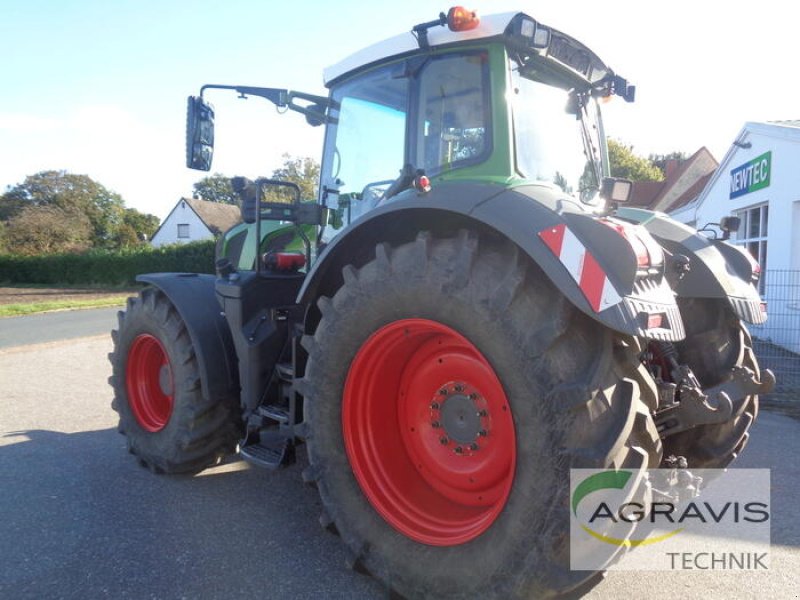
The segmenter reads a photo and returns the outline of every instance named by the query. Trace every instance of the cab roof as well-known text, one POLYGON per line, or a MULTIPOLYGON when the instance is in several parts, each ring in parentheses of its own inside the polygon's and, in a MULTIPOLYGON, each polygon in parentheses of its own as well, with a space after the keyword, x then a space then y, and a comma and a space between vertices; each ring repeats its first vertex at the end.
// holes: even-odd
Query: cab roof
MULTIPOLYGON (((504 36, 512 30, 514 22, 525 20, 534 23, 537 30, 541 27, 549 31, 547 45, 530 50, 546 62, 566 68, 592 86, 610 81, 614 74, 597 55, 579 41, 559 31, 536 22, 533 18, 522 12, 508 12, 481 17, 476 28, 463 31, 452 31, 449 27, 441 26, 433 22, 418 26, 426 29, 426 40, 420 40, 412 30, 366 47, 324 70, 323 75, 325 86, 330 87, 341 78, 355 71, 390 58, 419 52, 422 45, 433 48, 458 43, 504 36)), ((618 78, 616 85, 621 89, 613 93, 625 96, 627 101, 632 101, 634 88, 629 89, 625 80, 618 78)), ((614 88, 614 84, 606 84, 610 94, 614 88)))
MULTIPOLYGON (((419 43, 415 35, 409 31, 374 44, 362 49, 324 70, 323 77, 325 85, 330 86, 332 82, 352 71, 393 56, 397 56, 419 50, 419 43)), ((452 31, 446 27, 433 27, 428 30, 428 42, 431 47, 498 36, 502 35, 514 17, 521 13, 515 12, 480 16, 480 22, 477 28, 466 31, 452 31)))

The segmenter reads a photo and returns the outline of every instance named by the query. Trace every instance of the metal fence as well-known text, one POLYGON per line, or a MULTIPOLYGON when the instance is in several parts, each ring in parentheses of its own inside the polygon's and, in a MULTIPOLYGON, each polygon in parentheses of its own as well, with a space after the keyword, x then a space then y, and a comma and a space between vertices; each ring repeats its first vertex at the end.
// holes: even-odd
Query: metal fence
POLYGON ((768 319, 765 324, 757 326, 751 325, 750 330, 753 336, 755 352, 761 367, 770 369, 775 373, 777 381, 775 390, 763 399, 767 401, 784 402, 795 401, 800 402, 800 270, 769 270, 764 273, 764 298, 767 303, 768 319))

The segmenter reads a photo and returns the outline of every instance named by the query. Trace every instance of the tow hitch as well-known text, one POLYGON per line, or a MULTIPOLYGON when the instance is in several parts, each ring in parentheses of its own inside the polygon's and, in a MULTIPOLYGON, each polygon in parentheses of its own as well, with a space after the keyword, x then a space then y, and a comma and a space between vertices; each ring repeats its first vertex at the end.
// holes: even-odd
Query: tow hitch
POLYGON ((703 390, 691 370, 684 366, 681 381, 676 390, 675 384, 662 384, 671 388, 663 391, 671 391, 671 394, 662 394, 662 400, 666 396, 671 397, 663 408, 655 413, 654 419, 660 436, 664 438, 700 425, 723 423, 734 417, 734 406, 739 407, 744 405, 743 400, 749 395, 769 393, 775 387, 775 375, 768 369, 762 370, 760 381, 754 371, 746 367, 736 367, 732 369, 727 379, 716 386, 703 390))

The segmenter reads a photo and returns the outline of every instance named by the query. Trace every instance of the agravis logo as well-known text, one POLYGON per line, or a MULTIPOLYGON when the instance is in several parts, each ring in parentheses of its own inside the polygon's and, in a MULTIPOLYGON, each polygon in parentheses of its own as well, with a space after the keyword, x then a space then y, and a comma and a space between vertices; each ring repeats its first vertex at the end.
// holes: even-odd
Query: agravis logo
POLYGON ((572 569, 606 569, 619 563, 614 560, 626 555, 618 568, 650 570, 686 570, 694 568, 741 569, 753 570, 767 568, 769 553, 770 525, 769 469, 694 470, 683 468, 666 469, 572 470, 570 489, 570 559, 572 569), (633 550, 628 556, 625 550, 633 550))
MULTIPOLYGON (((571 508, 574 516, 578 519, 578 507, 582 500, 597 492, 605 490, 624 490, 632 477, 633 473, 627 470, 618 471, 603 471, 590 476, 579 484, 572 494, 571 508)), ((621 504, 617 518, 611 510, 607 502, 603 501, 598 503, 589 520, 589 525, 600 519, 610 519, 615 523, 622 521, 630 523, 641 521, 645 514, 646 506, 641 503, 629 502, 621 504), (627 512, 625 508, 632 508, 632 512, 627 512)), ((598 532, 584 523, 580 523, 581 528, 594 538, 605 543, 620 546, 633 547, 651 544, 665 540, 683 531, 682 527, 660 536, 646 537, 642 539, 624 538, 618 538, 598 532)))

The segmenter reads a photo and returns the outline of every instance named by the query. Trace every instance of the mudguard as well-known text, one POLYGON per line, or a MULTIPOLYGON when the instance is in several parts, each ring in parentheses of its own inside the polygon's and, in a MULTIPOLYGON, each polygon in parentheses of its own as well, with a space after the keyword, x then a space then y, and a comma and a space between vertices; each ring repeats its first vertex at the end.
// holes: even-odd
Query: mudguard
POLYGON ((736 315, 748 323, 759 324, 766 321, 767 314, 756 287, 759 271, 758 266, 745 249, 723 241, 706 237, 690 227, 672 219, 667 214, 641 209, 624 208, 619 211, 620 217, 642 225, 671 254, 681 254, 689 258, 689 272, 674 286, 677 296, 691 298, 712 298, 727 299, 736 315))
POLYGON ((171 302, 186 325, 198 361, 203 395, 207 400, 219 400, 239 395, 237 363, 232 337, 215 292, 215 277, 207 274, 181 273, 156 273, 137 276, 137 281, 148 284, 161 290, 171 302))
POLYGON ((595 320, 621 333, 669 341, 684 339, 684 327, 673 294, 664 277, 663 269, 645 276, 637 275, 637 259, 631 244, 621 235, 575 201, 550 187, 535 185, 510 187, 481 183, 452 182, 438 184, 429 192, 421 195, 410 189, 351 224, 335 237, 319 257, 299 293, 298 303, 311 303, 320 295, 334 293, 341 283, 341 269, 347 264, 363 265, 370 257, 366 255, 380 242, 400 243, 412 240, 420 230, 451 231, 462 227, 480 229, 487 227, 508 238, 530 257, 572 304, 595 320))

